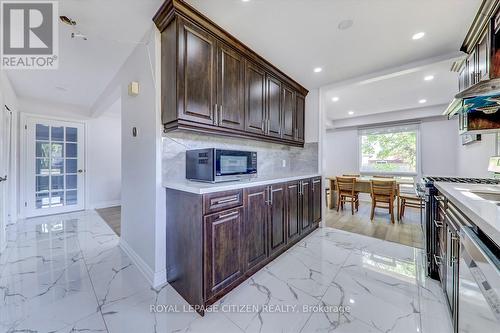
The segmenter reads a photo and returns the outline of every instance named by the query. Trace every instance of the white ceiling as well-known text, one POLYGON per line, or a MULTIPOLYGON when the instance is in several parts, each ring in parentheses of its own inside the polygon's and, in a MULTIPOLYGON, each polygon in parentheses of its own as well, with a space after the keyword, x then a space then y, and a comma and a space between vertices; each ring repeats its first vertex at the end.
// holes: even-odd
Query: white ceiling
POLYGON ((365 80, 361 79, 349 84, 325 88, 323 94, 325 110, 328 118, 332 120, 400 110, 416 108, 449 103, 458 90, 458 74, 449 70, 455 58, 397 71, 365 80), (425 76, 434 76, 434 80, 424 81, 425 76), (426 103, 419 103, 421 99, 426 99, 426 103), (336 102, 331 99, 335 97, 339 98, 336 102), (355 113, 349 116, 349 111, 355 113))
MULTIPOLYGON (((250 47, 309 89, 361 75, 452 52, 457 51, 481 1, 477 0, 263 0, 251 0, 247 2, 240 0, 186 0, 191 4, 250 47), (352 19, 354 24, 350 29, 341 31, 336 27, 344 19, 352 19), (411 40, 411 36, 418 31, 426 31, 426 36, 418 41, 411 40), (324 69, 320 74, 313 73, 313 68, 320 66, 324 69)), ((60 0, 60 15, 66 15, 78 21, 76 29, 89 36, 89 41, 70 38, 71 28, 60 24, 60 68, 54 71, 10 71, 9 75, 17 92, 21 96, 90 107, 113 77, 136 45, 145 35, 151 26, 151 18, 164 0, 60 0)), ((411 96, 408 103, 412 103, 416 97, 411 96)))
POLYGON ((59 2, 59 15, 65 15, 77 21, 76 31, 80 31, 89 37, 87 41, 71 38, 72 27, 59 23, 60 54, 58 70, 9 70, 8 74, 18 95, 22 98, 26 97, 76 105, 89 108, 112 79, 126 59, 152 26, 152 17, 164 0, 65 0, 59 2))
POLYGON ((459 49, 467 31, 479 7, 481 0, 251 0, 247 2, 240 0, 185 0, 299 82, 309 88, 316 88, 335 81, 343 80, 365 74, 456 51, 459 49), (345 19, 353 19, 352 28, 345 30, 338 30, 338 24, 345 19), (425 37, 417 41, 411 39, 412 35, 421 31, 426 32, 425 37), (323 67, 322 73, 313 73, 314 67, 323 67))

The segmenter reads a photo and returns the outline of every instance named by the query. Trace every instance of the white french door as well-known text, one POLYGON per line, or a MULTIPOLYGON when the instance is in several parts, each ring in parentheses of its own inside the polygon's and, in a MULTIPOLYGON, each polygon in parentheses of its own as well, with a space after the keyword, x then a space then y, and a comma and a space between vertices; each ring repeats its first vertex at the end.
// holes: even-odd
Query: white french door
POLYGON ((62 213, 84 209, 85 188, 84 133, 84 124, 32 117, 27 117, 25 125, 26 138, 25 143, 26 147, 25 164, 26 177, 25 186, 25 213, 27 217, 62 213))

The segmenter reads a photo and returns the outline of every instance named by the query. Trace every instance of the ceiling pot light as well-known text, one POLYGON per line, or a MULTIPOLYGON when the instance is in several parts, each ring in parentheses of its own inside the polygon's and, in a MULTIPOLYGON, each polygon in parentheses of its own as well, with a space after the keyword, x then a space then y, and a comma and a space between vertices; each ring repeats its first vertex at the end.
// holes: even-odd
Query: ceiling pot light
POLYGON ((413 40, 418 40, 424 37, 425 36, 425 32, 417 32, 419 33, 415 33, 412 37, 413 40))
POLYGON ((425 103, 428 101, 425 99, 420 99, 418 102, 421 104, 425 103))
POLYGON ((354 113, 354 111, 349 111, 348 113, 349 115, 353 115, 354 113))
POLYGON ((314 72, 317 73, 321 72, 322 70, 322 68, 320 67, 316 67, 315 69, 314 67, 314 72))
POLYGON ((430 81, 434 79, 434 76, 432 75, 427 75, 429 76, 425 76, 424 79, 426 81, 430 81))
POLYGON ((342 20, 338 25, 338 29, 341 30, 346 30, 353 26, 353 20, 351 19, 345 19, 347 20, 342 20))
POLYGON ((339 101, 339 97, 334 97, 333 96, 332 101, 335 102, 339 101))
POLYGON ((251 0, 242 0, 242 2, 249 2, 251 0))

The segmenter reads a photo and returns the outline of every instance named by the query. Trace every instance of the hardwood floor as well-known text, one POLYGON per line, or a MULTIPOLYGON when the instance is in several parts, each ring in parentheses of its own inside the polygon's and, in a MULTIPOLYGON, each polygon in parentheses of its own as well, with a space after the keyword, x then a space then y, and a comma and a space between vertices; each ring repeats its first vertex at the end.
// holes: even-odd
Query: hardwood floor
POLYGON ((101 217, 111 228, 119 237, 121 233, 121 206, 115 206, 113 207, 109 207, 100 209, 96 209, 96 211, 101 217))
POLYGON ((359 211, 352 215, 349 204, 345 206, 343 211, 337 212, 335 209, 331 210, 327 208, 327 212, 325 218, 325 226, 376 238, 418 248, 423 248, 423 236, 420 224, 420 210, 413 208, 407 208, 405 212, 405 218, 401 221, 391 225, 390 216, 386 210, 376 210, 373 222, 370 219, 370 202, 364 201, 360 201, 359 211))

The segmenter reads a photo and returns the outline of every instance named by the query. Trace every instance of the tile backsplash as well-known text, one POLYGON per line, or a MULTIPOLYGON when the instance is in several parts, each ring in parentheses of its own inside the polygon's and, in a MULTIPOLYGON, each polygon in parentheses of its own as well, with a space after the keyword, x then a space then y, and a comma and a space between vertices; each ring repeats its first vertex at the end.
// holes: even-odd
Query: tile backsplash
POLYGON ((163 181, 175 181, 185 179, 185 151, 190 149, 211 148, 218 148, 240 150, 257 151, 258 155, 258 177, 281 177, 289 175, 302 174, 309 174, 318 172, 318 143, 306 143, 304 148, 292 147, 284 145, 251 140, 212 135, 201 134, 185 131, 176 131, 165 134, 162 139, 162 165, 163 181))

